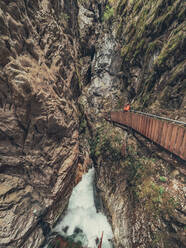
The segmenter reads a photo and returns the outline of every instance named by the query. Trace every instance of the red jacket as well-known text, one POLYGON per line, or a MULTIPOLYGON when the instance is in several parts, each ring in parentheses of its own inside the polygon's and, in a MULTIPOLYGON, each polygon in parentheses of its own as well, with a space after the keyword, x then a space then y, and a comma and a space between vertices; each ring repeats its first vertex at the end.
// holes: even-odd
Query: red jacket
POLYGON ((129 111, 130 109, 130 105, 128 104, 125 106, 124 106, 123 110, 125 111, 129 111))

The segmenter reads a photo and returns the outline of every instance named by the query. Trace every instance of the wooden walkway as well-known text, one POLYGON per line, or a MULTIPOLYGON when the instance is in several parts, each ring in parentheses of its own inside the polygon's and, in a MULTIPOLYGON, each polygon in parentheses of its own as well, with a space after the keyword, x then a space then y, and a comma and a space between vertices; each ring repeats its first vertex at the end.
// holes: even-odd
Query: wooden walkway
POLYGON ((183 125, 177 123, 177 124, 164 120, 153 117, 148 116, 142 113, 126 112, 111 112, 110 115, 110 120, 117 123, 130 127, 134 130, 138 132, 169 151, 180 157, 181 159, 186 160, 186 127, 183 125))

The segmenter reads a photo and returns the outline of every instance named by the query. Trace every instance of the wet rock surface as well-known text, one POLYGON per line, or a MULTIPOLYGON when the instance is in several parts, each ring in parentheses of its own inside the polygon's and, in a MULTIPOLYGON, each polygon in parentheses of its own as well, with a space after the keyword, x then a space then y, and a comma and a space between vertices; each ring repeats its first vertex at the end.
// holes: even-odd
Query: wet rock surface
MULTIPOLYGON (((103 117, 105 112, 108 112, 114 108, 118 108, 118 101, 121 96, 125 104, 128 100, 128 93, 123 86, 124 85, 123 72, 121 72, 121 67, 122 61, 120 53, 120 44, 111 28, 103 25, 99 21, 95 28, 95 33, 99 33, 95 46, 94 56, 91 62, 90 71, 91 69, 89 83, 84 86, 81 95, 78 100, 84 112, 84 116, 88 129, 88 133, 86 129, 81 135, 85 139, 89 139, 90 152, 96 168, 96 186, 100 196, 102 197, 104 209, 107 213, 110 223, 112 224, 114 236, 114 247, 130 247, 129 226, 128 220, 130 215, 129 211, 130 205, 126 191, 126 180, 121 176, 117 186, 115 184, 116 176, 121 172, 118 168, 118 162, 113 160, 111 157, 110 152, 115 152, 120 155, 120 150, 122 145, 126 140, 126 133, 104 121, 103 117), (102 146, 108 141, 107 138, 114 139, 114 135, 118 135, 120 144, 113 144, 113 150, 102 150, 102 146)), ((91 41, 91 37, 86 45, 87 47, 91 41)), ((86 66, 87 57, 83 60, 86 66)), ((117 156, 112 155, 117 161, 117 156)), ((91 59, 91 54, 89 54, 89 58, 91 59)), ((100 18, 94 18, 99 20, 100 18)))
POLYGON ((76 65, 78 50, 78 45, 76 41, 77 33, 77 6, 75 1, 24 1, 0 1, 0 8, 0 137, 0 247, 39 247, 51 226, 65 207, 75 181, 75 174, 79 151, 77 107, 74 102, 78 94, 78 85, 76 65))

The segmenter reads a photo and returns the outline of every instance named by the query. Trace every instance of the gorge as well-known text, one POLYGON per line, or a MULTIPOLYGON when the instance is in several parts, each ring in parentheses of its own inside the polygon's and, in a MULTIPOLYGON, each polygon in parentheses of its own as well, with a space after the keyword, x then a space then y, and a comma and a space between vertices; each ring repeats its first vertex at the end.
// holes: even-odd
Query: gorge
POLYGON ((124 105, 129 102, 132 109, 150 113, 186 122, 186 83, 185 79, 186 63, 186 2, 181 0, 13 0, 0 0, 0 248, 41 248, 50 235, 50 231, 58 221, 68 210, 68 203, 73 189, 90 168, 95 167, 95 187, 102 200, 104 212, 112 228, 113 236, 113 246, 117 248, 181 248, 186 246, 186 174, 185 161, 169 153, 130 129, 117 127, 104 119, 104 115, 112 110, 122 110, 124 105))

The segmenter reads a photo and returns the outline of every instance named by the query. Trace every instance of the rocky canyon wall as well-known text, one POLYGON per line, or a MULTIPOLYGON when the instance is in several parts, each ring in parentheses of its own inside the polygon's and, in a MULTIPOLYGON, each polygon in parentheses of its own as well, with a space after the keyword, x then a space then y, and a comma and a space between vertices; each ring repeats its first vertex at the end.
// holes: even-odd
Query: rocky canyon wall
POLYGON ((179 0, 139 1, 134 0, 130 1, 118 1, 117 11, 116 15, 119 23, 117 31, 118 38, 121 38, 122 47, 121 51, 123 58, 123 62, 122 67, 125 73, 126 86, 130 92, 131 99, 134 99, 134 107, 137 109, 150 111, 154 113, 163 115, 182 120, 185 120, 186 113, 185 104, 185 74, 186 70, 185 57, 186 38, 185 25, 185 10, 186 6, 184 1, 179 0))
MULTIPOLYGON (((130 101, 133 109, 173 118, 185 121, 186 116, 185 101, 185 81, 184 77, 185 71, 185 3, 181 1, 160 1, 111 0, 104 2, 104 9, 95 30, 99 33, 95 47, 95 53, 89 69, 89 81, 85 83, 79 101, 85 114, 83 122, 82 135, 91 135, 90 152, 97 171, 97 187, 103 199, 104 204, 113 227, 115 247, 136 247, 140 248, 159 247, 184 247, 186 243, 185 234, 185 166, 185 162, 173 157, 168 153, 137 134, 127 129, 123 130, 103 120, 104 113, 113 110, 121 110, 126 102, 130 101)), ((84 4, 85 9, 92 10, 84 4)), ((86 58, 84 65, 88 59, 86 58)))
POLYGON ((39 248, 51 228, 66 207, 72 189, 87 165, 93 162, 96 170, 96 186, 103 200, 104 209, 112 225, 114 236, 114 247, 137 248, 180 248, 186 246, 185 229, 185 192, 185 171, 184 162, 170 155, 144 138, 128 129, 122 129, 104 120, 105 112, 112 110, 121 110, 124 104, 129 100, 133 109, 140 110, 185 121, 185 46, 185 2, 180 0, 89 0, 13 0, 0 0, 0 184, 0 247, 19 248, 39 248))
POLYGON ((45 0, 41 1, 35 0, 0 0, 0 7, 0 185, 0 247, 33 247, 39 247, 49 229, 48 223, 52 225, 65 207, 74 184, 76 168, 79 154, 78 129, 78 111, 76 103, 76 99, 79 94, 78 78, 77 74, 79 49, 77 15, 78 11, 77 2, 72 0, 56 1, 45 0), (40 223, 44 223, 43 232, 40 223))

